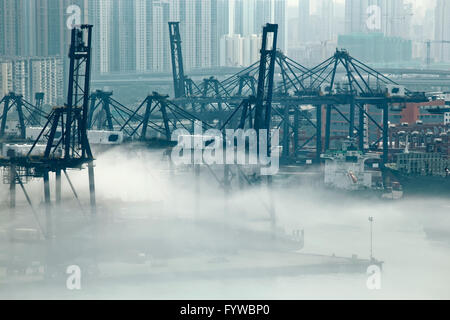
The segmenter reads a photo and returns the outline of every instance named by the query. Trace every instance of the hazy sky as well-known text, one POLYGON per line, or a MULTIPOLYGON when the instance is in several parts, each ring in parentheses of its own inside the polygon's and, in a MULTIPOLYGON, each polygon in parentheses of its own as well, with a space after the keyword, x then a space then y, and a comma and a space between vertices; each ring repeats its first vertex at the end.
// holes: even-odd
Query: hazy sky
MULTIPOLYGON (((405 3, 412 3, 413 5, 414 14, 418 16, 419 17, 423 17, 425 13, 426 9, 432 8, 436 5, 436 1, 434 0, 405 0, 405 3)), ((293 7, 297 7, 298 5, 298 0, 288 0, 288 5, 293 7)), ((319 2, 320 1, 310 0, 311 2, 311 9, 313 12, 316 10, 316 6, 319 2)), ((346 0, 334 0, 334 2, 344 4, 346 0)))
MULTIPOLYGON (((426 8, 430 8, 434 6, 435 4, 435 0, 408 0, 404 1, 407 3, 411 3, 414 5, 415 9, 426 8)), ((298 0, 288 0, 288 4, 291 6, 297 6, 298 2, 298 0)), ((320 1, 316 1, 312 0, 311 4, 314 9, 314 5, 318 3, 320 1)), ((345 3, 345 0, 333 0, 337 3, 345 3)))

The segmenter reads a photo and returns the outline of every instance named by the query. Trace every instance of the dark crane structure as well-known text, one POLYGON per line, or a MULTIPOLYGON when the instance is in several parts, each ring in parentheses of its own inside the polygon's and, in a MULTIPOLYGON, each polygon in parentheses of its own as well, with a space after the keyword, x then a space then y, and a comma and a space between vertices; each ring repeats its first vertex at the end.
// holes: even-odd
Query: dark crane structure
MULTIPOLYGON (((335 103, 326 103, 325 149, 329 149, 331 136, 330 132, 331 124, 330 110, 336 110, 339 114, 348 124, 348 137, 352 139, 357 135, 359 151, 365 151, 364 142, 366 135, 364 125, 366 121, 376 126, 380 132, 380 137, 374 141, 369 141, 369 148, 375 151, 382 141, 383 163, 388 163, 389 141, 389 111, 404 107, 407 102, 426 102, 427 100, 424 94, 407 91, 404 96, 390 95, 387 90, 387 86, 399 86, 398 84, 350 55, 346 50, 336 50, 334 56, 328 59, 311 70, 313 74, 318 75, 312 80, 313 85, 324 88, 322 95, 335 99, 335 103), (373 105, 382 111, 382 120, 381 124, 366 111, 365 105, 373 105), (349 105, 348 118, 339 108, 343 105, 349 105), (358 115, 358 126, 355 125, 356 110, 358 115), (340 72, 341 78, 337 77, 340 72)), ((321 110, 317 112, 317 117, 321 118, 321 110)))
POLYGON ((231 128, 281 128, 283 150, 282 159, 285 163, 298 162, 299 156, 314 159, 317 164, 322 162, 321 155, 330 148, 332 140, 349 138, 357 140, 357 146, 362 151, 367 151, 367 141, 371 150, 377 150, 383 153, 383 162, 387 163, 389 152, 389 111, 410 102, 423 102, 428 101, 423 94, 407 91, 405 96, 388 96, 386 86, 399 86, 395 82, 353 57, 345 50, 337 50, 333 56, 311 69, 307 68, 287 57, 283 53, 272 47, 268 56, 273 63, 268 68, 261 65, 263 58, 249 67, 222 81, 212 77, 196 83, 185 75, 181 45, 180 26, 178 22, 170 22, 169 26, 174 90, 175 97, 171 100, 166 96, 155 93, 149 95, 135 108, 127 108, 112 98, 112 93, 98 91, 92 94, 88 128, 93 128, 95 122, 98 129, 121 129, 129 139, 145 140, 150 131, 169 140, 169 133, 179 127, 187 127, 195 121, 201 121, 208 126, 220 129, 231 128), (337 114, 348 127, 348 133, 344 136, 332 136, 332 114, 337 114), (377 121, 365 108, 369 105, 375 105, 382 113, 382 121, 377 121), (364 126, 365 122, 375 126, 380 134, 374 139, 368 135, 364 126), (261 106, 262 91, 270 97, 270 103, 261 106), (272 72, 273 77, 269 86, 267 74, 263 76, 261 69, 272 72), (261 80, 266 87, 261 87, 261 80))
POLYGON ((183 97, 186 95, 186 85, 185 83, 186 79, 184 73, 184 69, 182 53, 182 43, 179 28, 179 22, 169 22, 170 47, 171 51, 172 70, 173 74, 174 88, 174 93, 176 98, 183 97))
MULTIPOLYGON (((183 127, 188 129, 196 121, 201 121, 205 128, 213 127, 222 130, 226 128, 281 128, 283 149, 282 160, 285 163, 297 162, 303 158, 314 159, 317 164, 322 162, 321 154, 331 148, 331 141, 348 138, 357 140, 357 145, 360 151, 377 150, 383 153, 383 162, 387 163, 389 152, 389 111, 403 106, 409 102, 427 102, 424 94, 407 91, 405 95, 388 96, 386 86, 398 86, 398 84, 350 55, 346 50, 337 50, 333 56, 311 69, 305 67, 273 48, 265 55, 273 62, 270 67, 261 65, 268 62, 264 58, 225 80, 220 81, 214 77, 207 78, 197 84, 185 75, 181 44, 180 27, 179 22, 169 22, 169 28, 174 90, 174 99, 154 92, 146 97, 137 107, 126 107, 113 99, 111 92, 97 91, 91 95, 91 105, 88 121, 88 127, 106 130, 120 129, 129 140, 146 140, 150 132, 167 140, 174 129, 183 127), (344 136, 332 135, 332 114, 337 114, 348 127, 348 133, 344 136), (382 120, 378 121, 366 110, 368 105, 376 106, 382 113, 382 120), (368 135, 364 127, 367 123, 377 128, 379 135, 374 139, 368 135), (262 91, 271 101, 261 106, 262 91), (263 71, 272 73, 271 77, 263 76, 263 71)), ((269 33, 271 27, 267 26, 264 30, 269 33)))
MULTIPOLYGON (((178 128, 183 128, 187 130, 192 131, 195 121, 200 121, 200 119, 186 108, 185 105, 176 104, 167 98, 169 97, 155 92, 148 95, 144 100, 134 107, 130 108, 125 106, 113 98, 113 93, 97 90, 90 95, 90 105, 88 117, 88 129, 106 130, 110 131, 119 130, 123 132, 127 141, 149 141, 150 130, 155 138, 167 141, 170 141, 172 132, 178 128)), ((170 22, 169 26, 171 45, 173 78, 174 80, 174 93, 176 98, 183 98, 192 94, 194 87, 198 89, 193 81, 186 77, 184 72, 181 43, 181 39, 178 22, 170 22)), ((205 125, 205 129, 209 126, 205 125)))
MULTIPOLYGON (((330 148, 330 140, 343 138, 331 136, 331 116, 333 111, 338 113, 348 125, 348 138, 358 138, 358 148, 364 152, 364 140, 369 138, 363 127, 365 123, 369 122, 380 130, 380 138, 369 142, 371 149, 376 149, 382 145, 383 161, 388 162, 388 151, 389 109, 404 105, 408 102, 423 102, 427 100, 423 94, 409 92, 404 96, 389 97, 386 92, 386 85, 399 85, 387 77, 353 57, 346 50, 337 50, 333 56, 311 69, 305 67, 287 57, 279 50, 271 57, 275 60, 274 69, 273 92, 266 91, 271 97, 270 109, 264 115, 262 109, 253 107, 260 104, 261 94, 259 84, 261 73, 261 62, 257 62, 238 73, 222 81, 212 78, 205 79, 199 84, 191 83, 189 94, 179 94, 171 101, 184 107, 197 116, 210 124, 219 123, 222 128, 227 126, 235 128, 256 127, 263 125, 260 121, 264 118, 264 125, 282 128, 283 158, 285 162, 295 161, 299 152, 315 153, 314 158, 318 164, 322 162, 321 154, 330 148), (379 124, 365 109, 365 105, 376 105, 383 113, 383 120, 379 124), (343 110, 343 106, 349 106, 348 116, 343 110), (359 122, 355 121, 357 115, 359 122)), ((183 66, 180 44, 179 23, 173 23, 177 28, 171 28, 171 48, 179 48, 172 51, 173 67, 183 66)), ((182 70, 174 70, 174 84, 185 84, 180 77, 182 70)), ((177 92, 186 92, 186 87, 177 92)))
MULTIPOLYGON (((263 27, 260 61, 249 68, 230 78, 220 82, 213 77, 204 79, 200 85, 193 85, 194 90, 190 90, 189 94, 172 100, 176 104, 190 107, 189 111, 196 117, 201 118, 203 123, 207 122, 207 127, 213 127, 219 130, 224 136, 226 142, 226 129, 255 129, 259 138, 260 130, 267 130, 267 156, 271 157, 270 144, 271 139, 270 134, 272 115, 272 102, 275 85, 274 79, 276 62, 281 56, 277 50, 277 45, 278 24, 268 24, 263 27)), ((250 185, 261 180, 252 181, 237 163, 232 164, 224 162, 222 180, 207 163, 203 164, 224 190, 226 197, 230 191, 233 178, 238 177, 240 187, 246 182, 250 185)), ((268 203, 263 205, 269 213, 269 220, 273 231, 275 231, 275 211, 270 193, 268 203)), ((194 165, 196 181, 200 173, 199 165, 194 165)), ((228 141, 227 148, 235 148, 233 141, 228 141)), ((271 179, 269 175, 266 183, 271 184, 271 179)), ((176 65, 182 65, 181 61, 176 65)), ((258 137, 258 148, 260 141, 258 137)), ((178 39, 179 35, 173 38, 178 39)), ((225 212, 227 207, 225 203, 225 212)))
MULTIPOLYGON (((277 63, 280 80, 275 90, 272 103, 272 114, 274 123, 283 128, 283 159, 288 159, 290 155, 290 145, 294 151, 294 157, 300 150, 308 150, 307 146, 314 142, 315 158, 317 163, 321 163, 321 154, 330 148, 331 134, 331 110, 337 112, 348 125, 348 137, 353 138, 356 131, 359 139, 358 147, 364 151, 365 130, 363 126, 366 121, 370 121, 381 130, 381 138, 377 141, 372 141, 372 145, 376 146, 382 139, 384 147, 383 151, 385 162, 387 159, 389 106, 411 102, 422 102, 427 101, 423 94, 409 92, 403 97, 388 97, 385 87, 387 85, 397 85, 396 83, 348 54, 346 50, 337 50, 333 56, 315 67, 309 70, 278 53, 277 63), (383 123, 379 124, 364 108, 364 104, 371 104, 383 109, 383 123), (299 136, 301 127, 307 132, 312 132, 311 137, 299 136), (341 106, 349 106, 349 115, 345 115, 341 106), (358 129, 355 125, 356 109, 359 117, 358 129), (302 108, 305 106, 313 106, 308 108, 302 108), (305 130, 308 126, 311 130, 305 130), (325 130, 325 138, 322 137, 325 130)), ((245 123, 241 121, 240 127, 245 123)))
MULTIPOLYGON (((121 130, 129 140, 146 140, 149 130, 168 140, 171 132, 178 128, 185 128, 191 133, 194 121, 201 121, 206 129, 213 127, 223 128, 228 127, 237 128, 243 120, 240 113, 241 107, 251 102, 246 111, 247 122, 254 124, 252 118, 256 116, 255 110, 258 109, 258 117, 263 116, 266 122, 266 111, 262 111, 261 100, 261 90, 267 91, 268 83, 264 83, 265 87, 258 92, 258 85, 261 63, 257 62, 241 72, 221 82, 213 77, 208 78, 197 84, 185 75, 182 55, 180 31, 178 22, 170 22, 169 25, 171 45, 173 76, 175 99, 154 92, 147 96, 137 107, 127 107, 112 98, 112 92, 106 92, 99 90, 92 93, 90 97, 91 104, 88 119, 88 129, 109 130, 121 130), (255 108, 257 100, 259 108, 255 108)), ((283 78, 290 83, 293 88, 303 87, 297 76, 298 72, 303 74, 309 70, 281 54, 274 46, 270 51, 271 68, 263 70, 271 70, 272 76, 265 79, 273 78, 276 66, 280 67, 283 78)), ((275 92, 287 90, 287 85, 276 87, 273 79, 271 83, 270 98, 275 92)), ((273 26, 265 31, 271 34, 270 28, 276 28, 273 26)), ((258 125, 263 127, 265 122, 258 125)), ((277 114, 281 114, 277 108, 277 114)))
POLYGON ((90 106, 88 114, 87 124, 88 130, 104 130, 109 131, 122 130, 131 139, 131 133, 134 129, 134 127, 130 125, 142 120, 137 113, 135 108, 130 108, 125 106, 113 98, 113 91, 108 92, 101 90, 97 90, 90 94, 90 106))
MULTIPOLYGON (((236 107, 232 109, 232 113, 222 126, 221 130, 229 125, 236 114, 239 116, 239 110, 241 112, 237 128, 242 129, 248 124, 248 127, 256 130, 263 129, 271 129, 271 121, 272 103, 274 87, 274 81, 275 65, 279 56, 276 49, 278 25, 274 24, 267 24, 263 29, 262 47, 260 61, 249 68, 254 71, 257 66, 257 78, 250 72, 246 70, 235 76, 224 81, 215 87, 221 87, 226 97, 232 97, 235 99, 243 99, 241 103, 236 107), (272 35, 272 43, 269 43, 269 36, 272 35), (232 86, 231 83, 238 84, 237 91, 236 86, 232 86), (250 96, 245 97, 246 93, 250 96)), ((232 104, 225 100, 225 104, 232 104)), ((215 98, 219 97, 216 94, 215 98)))
MULTIPOLYGON (((148 139, 148 131, 151 130, 159 136, 163 136, 163 140, 171 141, 172 132, 178 128, 182 128, 192 133, 195 121, 202 121, 194 115, 169 100, 167 95, 161 95, 154 91, 152 94, 147 96, 144 100, 135 110, 121 128, 130 138, 145 141, 148 139)), ((203 124, 204 129, 209 128, 207 124, 203 124)))
POLYGON ((106 92, 98 90, 91 94, 90 99, 91 103, 88 114, 87 127, 88 130, 91 130, 95 128, 98 130, 107 130, 112 131, 114 130, 113 117, 111 110, 111 96, 114 94, 111 92, 106 92))
POLYGON ((146 141, 150 139, 150 130, 155 138, 170 141, 172 132, 178 128, 183 128, 191 132, 195 121, 200 121, 200 119, 183 108, 172 102, 167 95, 162 95, 156 92, 148 95, 144 100, 134 107, 126 107, 112 97, 113 93, 97 90, 90 95, 90 106, 88 120, 88 130, 102 130, 113 131, 118 130, 123 132, 127 141, 146 141))
MULTIPOLYGON (((35 106, 38 113, 42 113, 43 105, 45 94, 42 92, 39 92, 35 93, 35 106)), ((38 118, 38 125, 42 125, 41 124, 42 117, 38 118)), ((44 119, 46 118, 45 116, 44 119)))
POLYGON ((34 105, 24 99, 22 95, 10 92, 0 100, 0 105, 3 105, 2 111, 0 115, 0 139, 4 142, 10 140, 14 141, 18 139, 22 140, 26 140, 26 126, 39 126, 41 122, 41 119, 45 119, 48 115, 42 110, 42 102, 44 97, 43 93, 36 93, 36 105, 34 105), (8 121, 11 117, 12 112, 15 111, 17 117, 19 129, 19 137, 14 137, 8 136, 7 132, 6 132, 8 121))
MULTIPOLYGON (((169 100, 167 96, 154 92, 150 94, 138 105, 134 109, 129 108, 112 98, 113 93, 98 90, 90 95, 91 105, 88 118, 88 129, 92 129, 95 127, 99 130, 107 130, 111 131, 117 129, 123 132, 126 138, 132 141, 136 140, 140 141, 144 141, 148 140, 148 133, 151 131, 164 140, 171 141, 171 133, 178 128, 183 128, 191 132, 195 121, 200 121, 200 119, 184 105, 175 103, 169 100)), ((181 38, 179 28, 179 22, 169 22, 170 46, 171 50, 174 90, 175 98, 184 98, 192 95, 195 88, 199 89, 194 82, 185 76, 184 71, 181 42, 181 38)))
MULTIPOLYGON (((141 102, 133 107, 126 107, 118 101, 113 98, 113 92, 106 92, 102 90, 97 90, 90 95, 90 106, 87 121, 87 127, 89 131, 94 129, 111 131, 118 130, 123 131, 126 141, 145 141, 149 140, 150 130, 154 138, 170 141, 172 132, 178 128, 183 128, 191 132, 193 129, 195 121, 201 121, 197 115, 184 105, 168 99, 170 97, 154 92, 150 94, 141 102)), ((193 81, 185 76, 184 72, 182 51, 181 48, 181 39, 178 22, 170 22, 169 27, 171 44, 173 77, 174 81, 174 92, 176 98, 185 98, 191 96, 195 90, 200 89, 193 81)), ((210 128, 205 123, 204 128, 210 128)))
POLYGON ((71 35, 69 81, 67 103, 63 106, 54 107, 37 139, 30 147, 26 154, 15 154, 15 150, 11 150, 6 158, 0 156, 0 166, 6 168, 4 179, 8 180, 10 185, 10 207, 15 208, 15 185, 19 184, 35 214, 33 206, 24 186, 25 182, 33 178, 44 178, 44 195, 46 207, 46 227, 40 229, 47 239, 53 238, 52 227, 52 219, 50 195, 50 184, 49 175, 51 171, 56 173, 56 202, 61 203, 61 173, 64 172, 77 200, 78 196, 67 174, 67 170, 76 169, 80 170, 88 165, 91 212, 95 214, 96 208, 93 157, 87 135, 87 119, 89 103, 89 93, 90 81, 92 25, 82 25, 73 29, 71 35))

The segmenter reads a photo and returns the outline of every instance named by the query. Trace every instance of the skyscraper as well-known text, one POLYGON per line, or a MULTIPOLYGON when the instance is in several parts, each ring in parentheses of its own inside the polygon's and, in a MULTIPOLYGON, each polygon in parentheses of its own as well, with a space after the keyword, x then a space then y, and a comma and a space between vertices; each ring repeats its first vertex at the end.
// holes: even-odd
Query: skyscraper
POLYGON ((218 52, 219 44, 217 30, 217 0, 187 0, 179 2, 179 10, 180 30, 183 41, 184 59, 185 63, 187 69, 194 68, 206 68, 218 65, 218 52))
POLYGON ((170 70, 170 59, 168 21, 180 21, 180 27, 185 64, 187 69, 192 68, 218 66, 219 33, 228 32, 228 15, 217 14, 218 8, 228 7, 223 1, 219 0, 220 6, 218 6, 218 0, 137 0, 133 1, 125 0, 90 0, 89 5, 90 22, 94 24, 94 61, 95 71, 102 73, 135 71, 142 72, 148 71, 165 72, 170 70))
POLYGON ((412 11, 411 7, 406 5, 403 0, 392 0, 386 1, 386 0, 382 2, 382 10, 384 14, 382 18, 383 24, 382 28, 386 36, 390 36, 406 38, 409 38, 410 34, 412 11))
MULTIPOLYGON (((73 12, 71 10, 76 7, 76 15, 80 18, 75 23, 85 23, 87 19, 87 0, 35 0, 31 1, 27 0, 0 0, 0 56, 19 57, 41 57, 57 56, 66 57, 70 41, 70 30, 67 25, 67 20, 71 20, 73 12)), ((67 71, 67 59, 63 59, 63 65, 67 71)), ((68 78, 64 77, 64 81, 68 78)))
POLYGON ((89 3, 89 22, 94 25, 93 36, 93 58, 93 73, 107 73, 111 71, 111 66, 114 60, 113 55, 116 49, 113 45, 113 38, 114 34, 113 29, 113 11, 112 0, 91 0, 89 3))
POLYGON ((180 23, 180 30, 182 39, 183 55, 185 66, 188 69, 197 66, 197 55, 202 57, 203 53, 200 48, 202 44, 197 41, 197 30, 196 25, 199 24, 196 9, 201 4, 194 0, 187 0, 185 1, 181 1, 179 5, 180 7, 179 11, 180 13, 179 19, 180 23))
POLYGON ((26 0, 15 0, 18 15, 13 18, 19 23, 20 37, 16 43, 21 47, 21 55, 38 56, 66 55, 70 41, 70 30, 67 26, 67 24, 73 14, 79 14, 80 21, 76 23, 87 23, 87 8, 88 10, 87 0, 36 0, 32 1, 26 0), (75 6, 77 11, 72 11, 75 6))
POLYGON ((436 4, 435 15, 435 39, 438 43, 435 43, 436 52, 435 57, 440 61, 450 61, 450 43, 438 42, 441 41, 450 41, 450 22, 448 18, 450 15, 450 5, 449 1, 442 0, 438 0, 436 4))
POLYGON ((369 4, 369 0, 346 0, 345 3, 346 7, 345 8, 345 33, 358 33, 367 31, 367 27, 366 23, 368 18, 367 9, 369 4))
POLYGON ((310 0, 299 0, 298 5, 298 10, 299 8, 298 15, 298 36, 299 36, 298 40, 301 44, 310 40, 310 0))
POLYGON ((287 47, 287 28, 286 7, 287 3, 286 0, 236 0, 235 17, 235 32, 244 36, 248 36, 252 34, 261 34, 263 26, 268 23, 276 23, 279 25, 278 34, 278 46, 281 50, 285 51, 287 47))
POLYGON ((37 92, 44 92, 44 104, 55 105, 60 102, 63 96, 63 63, 61 57, 10 57, 12 58, 0 59, 0 96, 2 97, 11 91, 23 95, 24 99, 30 102, 34 102, 34 94, 37 92))
POLYGON ((135 12, 135 1, 123 0, 117 0, 117 7, 113 8, 113 9, 117 15, 117 23, 112 24, 116 29, 115 33, 117 37, 113 40, 118 42, 116 45, 118 56, 118 66, 114 66, 114 70, 122 72, 136 71, 136 35, 135 12))
POLYGON ((144 72, 148 70, 149 66, 148 60, 149 48, 149 35, 150 29, 148 25, 148 14, 151 10, 149 1, 145 0, 135 0, 135 38, 136 36, 135 51, 136 71, 140 72, 144 72))
POLYGON ((23 12, 24 2, 16 0, 0 0, 0 55, 5 56, 10 56, 23 55, 24 53, 23 43, 20 38, 24 31, 23 20, 23 16, 21 13, 23 12))
POLYGON ((283 52, 287 52, 287 30, 286 7, 286 0, 274 0, 273 9, 273 19, 271 22, 278 24, 278 30, 277 47, 283 51, 283 52))
POLYGON ((210 32, 211 36, 211 65, 212 67, 220 65, 219 64, 219 58, 220 38, 218 32, 218 17, 221 13, 218 10, 218 0, 211 0, 211 28, 210 32))
POLYGON ((169 57, 170 59, 169 42, 169 35, 168 26, 170 10, 169 7, 169 3, 162 1, 154 1, 152 4, 151 21, 150 28, 151 32, 150 39, 150 70, 156 72, 170 71, 169 57))
POLYGON ((255 3, 255 29, 254 29, 257 34, 260 34, 264 25, 271 22, 273 23, 273 4, 272 0, 256 0, 255 3))
POLYGON ((217 0, 217 27, 218 39, 220 39, 225 35, 229 34, 230 30, 230 11, 231 7, 230 2, 229 0, 217 0))
POLYGON ((336 30, 334 23, 335 22, 334 15, 334 4, 333 0, 321 0, 320 5, 320 19, 321 23, 320 36, 321 41, 327 41, 334 40, 335 36, 337 36, 334 31, 336 30))
POLYGON ((408 38, 411 26, 411 19, 412 13, 405 4, 403 0, 346 0, 345 15, 345 33, 362 32, 382 32, 387 36, 408 38))
POLYGON ((231 2, 233 2, 232 12, 233 18, 233 32, 230 34, 234 34, 241 35, 243 31, 243 20, 244 20, 242 7, 243 5, 244 0, 231 0, 231 2))
POLYGON ((259 57, 259 52, 261 48, 261 36, 253 34, 248 36, 243 37, 237 33, 232 35, 226 35, 221 38, 220 63, 221 66, 243 67, 247 67, 257 61, 259 57))
POLYGON ((121 0, 89 0, 89 23, 94 24, 93 35, 93 73, 124 72, 131 72, 136 70, 136 39, 135 16, 135 1, 121 0))
POLYGON ((235 24, 235 33, 243 36, 247 36, 252 34, 259 33, 255 28, 255 0, 235 0, 234 16, 235 24))
MULTIPOLYGON (((168 21, 179 21, 186 68, 206 68, 219 65, 219 39, 230 32, 230 28, 234 25, 236 30, 244 37, 261 33, 263 25, 270 22, 279 24, 279 47, 285 51, 287 41, 286 36, 286 0, 235 0, 236 6, 232 5, 229 0, 44 0, 0 0, 0 53, 4 56, 66 56, 70 40, 70 31, 69 20, 77 16, 75 23, 86 23, 93 24, 93 73, 126 72, 145 72, 150 71, 165 72, 170 70, 170 57, 168 27, 168 21)), ((68 59, 62 59, 66 65, 68 59)))

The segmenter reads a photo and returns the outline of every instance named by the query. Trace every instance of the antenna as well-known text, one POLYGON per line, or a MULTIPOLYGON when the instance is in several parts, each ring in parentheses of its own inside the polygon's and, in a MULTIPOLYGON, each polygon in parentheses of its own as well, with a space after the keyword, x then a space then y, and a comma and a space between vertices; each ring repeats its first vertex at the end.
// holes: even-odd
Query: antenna
POLYGON ((373 258, 373 223, 374 219, 371 215, 368 219, 370 223, 370 259, 372 262, 373 258))

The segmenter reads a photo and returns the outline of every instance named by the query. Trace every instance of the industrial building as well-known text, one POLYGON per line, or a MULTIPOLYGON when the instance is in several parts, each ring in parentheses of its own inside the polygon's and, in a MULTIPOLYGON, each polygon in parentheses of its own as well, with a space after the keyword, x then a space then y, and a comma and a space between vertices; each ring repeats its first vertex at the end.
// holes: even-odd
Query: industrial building
POLYGON ((345 48, 357 56, 364 61, 372 63, 382 63, 386 65, 388 64, 409 63, 412 59, 412 42, 413 41, 397 37, 388 37, 381 33, 354 33, 346 35, 340 35, 338 38, 338 47, 345 48))

